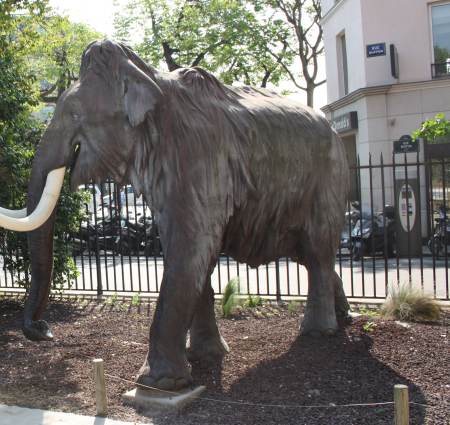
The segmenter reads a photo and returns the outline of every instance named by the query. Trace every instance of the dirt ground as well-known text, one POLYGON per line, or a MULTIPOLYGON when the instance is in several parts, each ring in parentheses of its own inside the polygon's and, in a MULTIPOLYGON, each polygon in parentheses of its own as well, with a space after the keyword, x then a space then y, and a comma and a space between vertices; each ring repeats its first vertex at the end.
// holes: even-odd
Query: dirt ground
POLYGON ((232 318, 219 320, 220 330, 232 350, 221 364, 209 369, 194 363, 193 374, 196 383, 208 386, 201 398, 178 413, 153 412, 145 416, 122 404, 121 395, 133 387, 132 383, 120 379, 133 380, 147 352, 149 322, 155 303, 135 305, 117 300, 107 303, 92 301, 53 301, 47 311, 46 318, 50 323, 56 339, 52 342, 33 343, 25 339, 20 330, 23 300, 4 298, 0 300, 0 403, 93 415, 95 408, 91 359, 104 358, 110 418, 145 422, 153 421, 156 425, 207 424, 229 425, 240 424, 307 424, 393 424, 393 405, 341 406, 349 404, 388 402, 393 401, 393 386, 398 383, 407 384, 410 390, 411 410, 411 424, 450 425, 450 313, 446 313, 440 323, 428 324, 413 323, 409 328, 370 315, 356 318, 334 337, 318 338, 299 336, 299 306, 266 304, 262 307, 241 309, 232 318))

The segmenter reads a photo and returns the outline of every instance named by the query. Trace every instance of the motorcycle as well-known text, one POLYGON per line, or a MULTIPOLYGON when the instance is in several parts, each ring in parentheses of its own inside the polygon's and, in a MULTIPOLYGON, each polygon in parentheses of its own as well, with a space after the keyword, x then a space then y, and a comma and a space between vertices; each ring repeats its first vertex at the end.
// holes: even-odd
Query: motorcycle
POLYGON ((439 207, 439 218, 435 218, 435 226, 433 234, 427 243, 427 245, 433 255, 437 257, 444 256, 446 255, 446 246, 450 244, 450 221, 447 217, 447 213, 445 207, 439 207))
POLYGON ((108 251, 113 250, 115 239, 120 227, 120 217, 116 215, 112 215, 102 220, 98 220, 95 224, 91 222, 82 223, 78 232, 72 235, 71 241, 73 249, 73 255, 75 256, 80 255, 87 250, 90 251, 101 250, 108 251))
POLYGON ((382 211, 373 215, 366 213, 362 213, 360 217, 357 221, 351 232, 351 253, 353 260, 358 261, 363 255, 374 255, 377 253, 386 253, 389 259, 395 256, 395 208, 387 204, 382 211))
POLYGON ((350 209, 345 212, 345 224, 343 230, 341 234, 341 238, 339 252, 339 256, 346 252, 351 253, 351 246, 352 248, 351 239, 351 234, 352 230, 360 217, 360 213, 359 202, 353 201, 350 205, 350 209))
POLYGON ((115 252, 123 255, 137 255, 143 251, 145 256, 159 256, 161 253, 161 247, 158 230, 151 217, 142 217, 136 222, 127 220, 123 220, 123 225, 120 231, 115 238, 114 249, 115 252))

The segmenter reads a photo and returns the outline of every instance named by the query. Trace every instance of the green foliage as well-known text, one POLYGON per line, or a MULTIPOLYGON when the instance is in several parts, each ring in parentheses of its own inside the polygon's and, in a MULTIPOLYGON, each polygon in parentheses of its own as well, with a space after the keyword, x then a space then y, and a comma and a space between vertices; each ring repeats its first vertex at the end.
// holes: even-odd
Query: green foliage
POLYGON ((224 292, 223 297, 221 303, 223 317, 227 318, 232 315, 234 310, 238 304, 238 301, 236 296, 238 293, 239 278, 237 277, 230 280, 226 286, 224 292))
POLYGON ((388 297, 381 309, 382 315, 387 318, 405 321, 415 321, 419 322, 426 321, 435 321, 439 319, 441 312, 438 304, 435 299, 423 294, 419 289, 414 289, 405 283, 404 285, 400 285, 396 288, 392 288, 388 297))
MULTIPOLYGON (((43 132, 43 125, 32 119, 30 113, 38 103, 37 91, 35 90, 36 78, 28 60, 30 51, 35 47, 40 35, 38 29, 45 22, 45 15, 48 11, 47 1, 7 1, 2 2, 0 6, 0 184, 2 188, 0 192, 0 206, 8 208, 23 208, 26 203, 25 197, 35 149, 43 132)), ((83 202, 86 197, 81 193, 71 194, 66 181, 60 199, 55 226, 53 289, 60 289, 65 281, 69 281, 75 277, 77 272, 71 253, 71 245, 68 241, 67 234, 78 226, 84 214, 83 202)), ((10 232, 0 228, 0 252, 4 257, 4 267, 12 275, 15 282, 25 286, 29 285, 30 265, 26 237, 24 233, 10 232)))
POLYGON ((288 304, 288 310, 289 312, 294 314, 299 312, 301 303, 300 302, 295 300, 290 300, 288 304))
POLYGON ((117 305, 119 301, 119 297, 117 293, 113 293, 112 295, 107 298, 104 302, 105 305, 113 306, 117 305))
POLYGON ((450 137, 450 121, 446 119, 444 114, 439 113, 432 119, 423 122, 421 128, 416 130, 412 133, 412 137, 415 141, 418 138, 423 138, 429 143, 439 143, 445 139, 450 137))
POLYGON ((219 75, 220 79, 229 84, 237 80, 245 84, 264 85, 269 81, 276 85, 285 72, 278 61, 268 49, 269 44, 290 63, 283 46, 275 40, 277 36, 282 30, 280 21, 268 17, 258 18, 265 15, 263 11, 256 12, 250 3, 237 0, 208 0, 189 2, 182 0, 131 0, 115 19, 116 38, 132 43, 130 36, 143 31, 143 42, 133 45, 139 54, 156 67, 166 64, 169 70, 187 66, 200 66, 219 75))
POLYGON ((139 306, 140 304, 140 293, 135 293, 137 294, 134 294, 131 300, 131 305, 134 306, 139 306))
POLYGON ((435 44, 434 49, 434 59, 435 63, 446 63, 448 58, 450 58, 450 53, 449 49, 442 47, 436 46, 435 44))
POLYGON ((251 308, 255 308, 263 305, 263 299, 259 296, 252 296, 250 293, 245 301, 244 305, 247 307, 251 308))
POLYGON ((281 2, 270 0, 204 0, 198 1, 172 0, 129 0, 127 6, 121 9, 115 18, 115 37, 131 44, 148 61, 158 68, 164 62, 170 71, 178 68, 199 65, 217 74, 222 81, 229 84, 237 82, 265 87, 269 83, 276 85, 283 79, 289 79, 299 89, 304 90, 307 94, 308 104, 312 106, 314 89, 326 81, 318 81, 318 57, 323 53, 322 32, 320 25, 321 8, 319 0, 288 0, 281 2), (140 34, 144 41, 136 43, 136 34, 140 34))
POLYGON ((372 321, 367 321, 369 322, 364 323, 362 327, 363 331, 367 333, 370 333, 374 331, 377 326, 377 324, 372 321))
POLYGON ((362 315, 375 318, 380 316, 380 312, 378 310, 372 309, 369 308, 365 306, 361 306, 360 308, 359 306, 358 312, 362 315))
POLYGON ((105 35, 93 30, 88 26, 84 24, 70 22, 67 17, 55 15, 47 14, 45 22, 38 24, 37 29, 38 36, 32 47, 28 51, 27 57, 41 87, 42 100, 49 101, 56 101, 63 91, 69 87, 72 83, 78 79, 81 56, 84 50, 89 43, 98 39, 103 39, 105 35))

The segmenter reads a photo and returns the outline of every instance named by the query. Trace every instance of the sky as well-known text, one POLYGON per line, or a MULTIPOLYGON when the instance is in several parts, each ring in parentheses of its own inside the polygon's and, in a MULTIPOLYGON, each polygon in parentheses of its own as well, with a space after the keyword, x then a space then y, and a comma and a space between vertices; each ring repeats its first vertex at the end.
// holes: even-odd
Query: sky
POLYGON ((70 19, 75 22, 84 23, 101 32, 105 33, 107 36, 112 37, 114 28, 113 29, 114 9, 113 0, 50 0, 50 4, 56 12, 69 16, 70 19))
MULTIPOLYGON (((113 37, 114 29, 113 25, 114 19, 114 14, 117 8, 113 5, 114 0, 50 0, 50 4, 57 13, 66 15, 74 22, 78 22, 87 24, 96 30, 105 34, 109 37, 113 37)), ((317 110, 326 104, 326 84, 315 89, 314 104, 314 108, 317 110)), ((301 91, 290 96, 306 104, 306 95, 301 91)), ((286 83, 282 85, 281 89, 288 89, 294 91, 295 87, 292 84, 286 83)), ((322 76, 324 76, 325 61, 322 57, 320 60, 322 71, 322 76)), ((126 2, 126 0, 116 0, 116 3, 126 2)), ((318 78, 322 79, 320 74, 318 78)), ((120 5, 117 9, 120 9, 120 5)))

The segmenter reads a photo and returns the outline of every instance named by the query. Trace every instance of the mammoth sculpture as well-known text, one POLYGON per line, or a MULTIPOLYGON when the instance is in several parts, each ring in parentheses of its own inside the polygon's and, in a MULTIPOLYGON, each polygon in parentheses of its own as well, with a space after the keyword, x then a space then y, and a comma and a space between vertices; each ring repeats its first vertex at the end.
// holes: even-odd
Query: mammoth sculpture
POLYGON ((138 378, 139 383, 166 389, 178 389, 192 382, 188 358, 203 360, 222 356, 228 349, 218 330, 214 312, 214 297, 210 277, 221 251, 254 267, 285 256, 305 265, 309 273, 308 297, 301 333, 332 333, 338 328, 337 316, 346 316, 348 308, 341 281, 333 268, 343 222, 348 182, 348 171, 345 153, 341 141, 325 119, 310 109, 266 90, 225 86, 209 73, 199 68, 179 69, 170 73, 161 72, 147 65, 125 45, 107 40, 90 44, 83 54, 79 80, 62 95, 37 150, 28 191, 27 212, 1 209, 0 225, 14 230, 29 231, 28 237, 31 260, 32 281, 24 312, 23 332, 31 340, 52 339, 48 324, 41 318, 47 302, 52 275, 54 210, 66 168, 69 168, 72 189, 91 180, 98 182, 110 177, 120 184, 131 183, 137 194, 142 194, 153 210, 159 226, 165 265, 160 294, 150 331, 149 351, 138 378), (189 331, 190 347, 185 348, 189 331))

